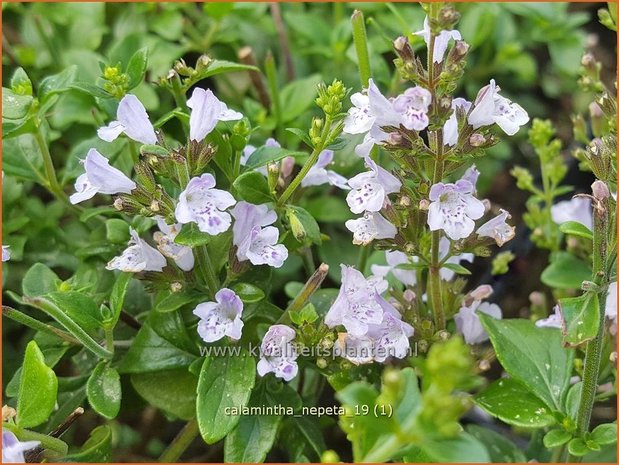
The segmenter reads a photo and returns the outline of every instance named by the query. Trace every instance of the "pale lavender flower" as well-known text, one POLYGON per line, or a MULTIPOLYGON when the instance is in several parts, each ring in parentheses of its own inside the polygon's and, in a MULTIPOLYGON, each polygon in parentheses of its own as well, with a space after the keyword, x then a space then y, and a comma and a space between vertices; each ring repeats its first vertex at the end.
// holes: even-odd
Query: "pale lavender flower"
POLYGON ((552 219, 556 224, 560 225, 568 221, 574 221, 582 224, 591 230, 593 227, 593 220, 591 202, 590 198, 579 197, 575 197, 572 199, 558 202, 551 207, 551 215, 552 219))
POLYGON ((343 132, 350 134, 364 134, 370 131, 376 119, 376 118, 372 113, 371 114, 369 96, 365 93, 358 92, 351 95, 351 102, 353 105, 349 110, 347 115, 344 120, 343 132))
POLYGON ((357 219, 351 220, 346 220, 345 227, 353 233, 353 244, 360 245, 366 245, 376 239, 385 239, 394 238, 397 232, 396 227, 377 212, 365 212, 363 216, 357 219))
POLYGON ((456 240, 468 237, 472 233, 475 226, 474 220, 481 218, 485 211, 483 203, 473 196, 473 185, 467 180, 460 179, 454 184, 437 183, 431 187, 429 198, 431 202, 429 207, 427 223, 432 231, 443 229, 449 238, 456 240))
MULTIPOLYGON (((433 63, 440 63, 442 62, 450 40, 461 40, 461 33, 457 30, 442 30, 439 34, 435 36, 433 52, 433 63)), ((431 29, 427 15, 424 20, 423 29, 414 33, 414 34, 422 37, 429 48, 430 44, 431 29)))
POLYGON ((2 463, 26 463, 24 452, 28 451, 37 447, 40 445, 40 441, 19 441, 15 435, 15 434, 7 430, 2 430, 2 463))
POLYGON ((241 113, 231 110, 212 93, 211 89, 207 90, 200 88, 195 88, 190 99, 187 100, 187 106, 192 109, 189 122, 190 128, 190 140, 201 142, 207 135, 211 133, 219 121, 230 121, 242 119, 243 115, 241 113))
MULTIPOLYGON (((463 262, 467 262, 472 263, 474 259, 474 253, 463 253, 450 256, 444 263, 447 264, 460 264, 463 262)), ((449 254, 450 250, 450 241, 447 237, 442 237, 439 243, 439 257, 441 261, 449 254)), ((442 279, 448 281, 452 279, 456 274, 453 270, 445 267, 442 267, 439 272, 442 279)))
POLYGON ((370 325, 367 335, 375 341, 374 352, 374 360, 378 362, 384 362, 388 357, 403 358, 407 355, 410 348, 410 343, 409 338, 413 336, 414 332, 414 328, 409 324, 401 320, 401 316, 391 304, 384 305, 383 320, 380 325, 370 325))
POLYGON ((197 223, 199 230, 207 233, 211 235, 216 235, 229 229, 231 222, 231 216, 225 210, 237 202, 230 193, 219 189, 215 189, 215 178, 210 173, 206 173, 201 176, 192 178, 184 191, 180 194, 179 201, 176 207, 175 215, 178 222, 184 224, 192 222, 197 223))
POLYGON ((76 192, 70 196, 70 203, 76 204, 91 198, 97 193, 108 194, 129 193, 137 187, 136 183, 119 170, 111 166, 106 158, 93 148, 89 150, 86 158, 82 162, 85 168, 85 173, 79 176, 75 183, 76 192))
POLYGON ((175 243, 175 239, 181 229, 181 224, 168 225, 163 218, 158 216, 156 219, 160 231, 154 233, 153 238, 157 242, 159 251, 165 256, 174 260, 178 267, 184 271, 190 271, 194 266, 194 256, 191 247, 181 245, 175 243))
POLYGON ((506 220, 510 219, 511 215, 505 209, 500 209, 500 213, 495 217, 485 223, 477 229, 476 234, 481 237, 489 237, 495 240, 496 244, 500 247, 510 240, 515 236, 515 227, 507 224, 506 220))
POLYGON ((378 212, 383 207, 388 194, 394 193, 399 191, 402 183, 394 176, 386 170, 378 165, 370 158, 366 157, 365 162, 370 171, 358 174, 347 182, 352 189, 348 194, 346 200, 352 212, 358 214, 365 211, 374 212, 378 212))
POLYGON ((338 340, 334 348, 334 355, 339 356, 349 361, 355 365, 358 365, 370 363, 374 360, 375 348, 375 341, 371 338, 367 336, 355 336, 349 333, 339 333, 338 340))
POLYGON ((481 323, 478 313, 480 312, 488 315, 496 319, 502 319, 502 311, 498 305, 486 302, 481 302, 476 300, 469 306, 463 305, 454 317, 455 322, 458 330, 463 336, 466 343, 471 345, 478 344, 487 340, 488 336, 481 323))
POLYGON ((429 123, 429 119, 427 115, 432 96, 428 90, 419 86, 415 86, 404 91, 404 93, 395 98, 393 102, 393 107, 395 111, 401 115, 401 124, 408 129, 419 131, 425 129, 429 123))
POLYGON ((215 302, 207 302, 199 304, 192 313, 200 318, 197 328, 198 333, 205 342, 214 342, 227 336, 234 340, 240 340, 244 323, 241 319, 243 308, 243 304, 241 300, 235 292, 227 288, 223 288, 216 293, 215 298, 215 302))
POLYGON ((481 89, 477 96, 473 110, 468 114, 468 123, 475 129, 484 126, 492 125, 496 123, 507 135, 513 135, 518 131, 520 127, 529 121, 529 117, 526 111, 519 105, 512 102, 508 99, 499 95, 500 88, 495 83, 493 78, 488 86, 481 89))
POLYGON ((11 255, 10 246, 6 245, 2 245, 2 262, 9 261, 11 257, 11 255))
POLYGON ((445 123, 443 129, 443 144, 449 146, 453 146, 457 144, 459 136, 457 114, 457 109, 462 109, 466 112, 468 112, 472 104, 464 98, 455 98, 452 102, 452 107, 453 111, 449 118, 445 123))
POLYGON ((260 359, 257 365, 257 371, 260 376, 265 376, 268 372, 273 372, 276 377, 289 381, 293 379, 298 373, 298 366, 296 361, 298 354, 292 342, 296 338, 295 330, 285 325, 277 324, 271 326, 265 335, 261 344, 260 359))
POLYGON ((165 257, 161 253, 139 237, 136 231, 131 228, 130 230, 131 238, 129 242, 129 247, 119 256, 115 257, 106 265, 106 269, 111 270, 119 270, 125 272, 131 272, 135 273, 145 271, 152 271, 161 272, 167 264, 165 257))
POLYGON ((617 334, 617 283, 616 281, 609 284, 606 298, 605 313, 605 317, 611 322, 609 330, 610 334, 615 335, 617 334))
POLYGON ((267 204, 256 205, 241 201, 234 208, 231 213, 235 220, 233 228, 233 243, 237 248, 237 257, 241 262, 248 260, 255 265, 261 265, 265 264, 277 268, 281 267, 288 256, 288 249, 282 244, 277 244, 279 237, 279 231, 276 227, 268 226, 275 222, 277 218, 275 211, 269 209, 267 204))
POLYGON ((461 178, 461 179, 469 181, 472 185, 474 194, 476 191, 476 186, 480 173, 477 169, 475 164, 474 164, 466 170, 461 178))
POLYGON ((554 312, 544 319, 540 319, 535 322, 536 326, 541 327, 556 328, 561 329, 563 325, 563 320, 558 305, 553 308, 554 312))
POLYGON ((143 105, 135 95, 128 94, 123 97, 119 103, 117 111, 117 120, 112 122, 107 126, 98 129, 98 137, 105 141, 111 142, 124 133, 131 139, 144 144, 157 144, 157 137, 154 128, 143 105))
POLYGON ((334 154, 332 150, 323 150, 319 155, 317 162, 313 165, 301 182, 302 187, 315 186, 325 184, 329 184, 348 191, 350 188, 347 184, 348 180, 344 177, 334 171, 325 169, 327 166, 332 163, 334 154))
POLYGON ((383 279, 366 279, 361 272, 351 267, 341 265, 342 273, 342 284, 337 298, 325 316, 325 324, 331 328, 342 324, 349 333, 355 336, 365 335, 368 331, 369 325, 382 323, 383 317, 383 306, 390 305, 379 295, 386 290, 388 284, 383 279))
POLYGON ((416 275, 415 270, 409 269, 402 269, 398 267, 401 265, 405 265, 417 263, 420 259, 415 256, 410 257, 403 252, 390 250, 386 250, 385 255, 387 265, 372 265, 371 269, 374 276, 384 277, 391 273, 399 281, 406 285, 412 286, 416 284, 416 275))

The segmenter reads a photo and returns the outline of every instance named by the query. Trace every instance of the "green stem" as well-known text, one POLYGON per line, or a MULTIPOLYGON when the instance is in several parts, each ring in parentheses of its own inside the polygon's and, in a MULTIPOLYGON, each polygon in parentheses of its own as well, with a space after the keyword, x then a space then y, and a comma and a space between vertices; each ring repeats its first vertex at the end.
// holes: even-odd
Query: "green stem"
POLYGON ((309 301, 311 297, 321 285, 328 274, 329 266, 323 262, 306 282, 306 283, 299 293, 286 309, 278 321, 278 323, 289 323, 290 321, 289 313, 301 310, 309 301))
POLYGON ((105 327, 104 329, 106 340, 106 346, 107 350, 113 353, 115 345, 114 346, 113 328, 105 327))
POLYGON ((71 344, 76 345, 80 345, 80 341, 76 339, 68 333, 58 328, 42 322, 10 307, 2 305, 2 314, 12 320, 38 331, 43 332, 58 337, 71 344))
POLYGON ((357 269, 362 273, 364 273, 366 268, 368 259, 372 248, 371 244, 369 244, 361 247, 358 258, 357 269))
POLYGON ((600 317, 598 332, 595 338, 586 344, 582 382, 583 382, 576 422, 577 434, 581 437, 589 431, 590 421, 598 384, 598 378, 601 359, 604 330, 606 295, 610 277, 605 272, 607 258, 608 224, 608 199, 600 201, 594 198, 593 203, 600 202, 593 208, 593 270, 594 282, 600 287, 601 291, 598 295, 600 317))
POLYGON ((60 185, 57 179, 56 173, 48 146, 39 127, 35 133, 35 139, 42 155, 45 173, 46 182, 45 187, 59 200, 69 205, 74 209, 77 208, 70 204, 67 196, 60 185))
POLYGON ((59 323, 81 343, 86 348, 102 359, 113 359, 113 353, 104 348, 93 339, 87 333, 53 302, 41 297, 22 297, 25 304, 30 305, 43 311, 59 323))
POLYGON ((352 15, 351 19, 352 25, 352 34, 358 61, 358 69, 362 87, 367 88, 371 77, 371 72, 366 33, 364 15, 360 10, 355 10, 352 15))
POLYGON ((13 432, 20 441, 40 441, 42 449, 43 448, 57 453, 60 458, 66 455, 68 451, 68 447, 65 442, 57 438, 25 429, 18 427, 12 423, 4 422, 2 424, 2 428, 13 432))
POLYGON ((280 197, 278 201, 278 205, 284 205, 301 183, 309 171, 317 161, 320 154, 326 145, 328 140, 332 140, 333 136, 331 133, 331 118, 328 114, 325 119, 324 128, 319 143, 317 144, 302 168, 285 190, 280 197))
POLYGON ((199 434, 199 429, 197 420, 194 418, 187 423, 160 457, 158 461, 161 463, 176 463, 185 451, 199 434))
POLYGON ((283 134, 282 121, 281 99, 279 90, 279 86, 277 76, 277 71, 274 59, 272 54, 269 50, 264 62, 264 66, 271 99, 271 111, 276 121, 276 130, 277 136, 280 140, 283 134))

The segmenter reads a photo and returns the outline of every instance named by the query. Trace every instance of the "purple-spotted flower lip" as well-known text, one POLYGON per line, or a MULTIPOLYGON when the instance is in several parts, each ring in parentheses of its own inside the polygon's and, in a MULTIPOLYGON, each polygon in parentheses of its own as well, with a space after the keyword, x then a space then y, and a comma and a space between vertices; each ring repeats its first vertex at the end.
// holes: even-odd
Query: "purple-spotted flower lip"
POLYGON ((407 89, 393 100, 393 107, 395 111, 401 115, 401 124, 408 129, 420 131, 426 128, 429 123, 429 119, 427 113, 431 102, 432 96, 428 90, 420 86, 417 86, 407 89))
POLYGON ((119 270, 125 272, 132 272, 134 273, 146 271, 161 272, 167 264, 165 257, 156 249, 140 238, 136 231, 130 227, 131 238, 129 242, 129 247, 123 251, 121 255, 113 258, 105 267, 109 270, 119 270))
POLYGON ((210 89, 195 88, 191 96, 187 101, 187 106, 191 108, 190 123, 190 139, 194 141, 202 141, 207 135, 211 133, 219 121, 232 121, 242 119, 243 115, 241 113, 228 109, 225 103, 221 102, 213 93, 210 89))
POLYGON ((491 79, 489 85, 481 89, 478 94, 473 108, 468 114, 468 123, 475 129, 485 126, 496 124, 508 135, 513 135, 518 132, 519 128, 529 122, 529 117, 526 111, 519 105, 500 95, 499 94, 500 88, 496 84, 494 79, 491 79))
POLYGON ((348 180, 348 183, 352 190, 347 195, 346 200, 352 212, 358 214, 365 211, 372 212, 377 212, 381 210, 388 195, 399 191, 401 187, 401 182, 393 175, 383 168, 377 165, 370 157, 366 157, 365 162, 370 171, 361 173, 348 180))
POLYGON ((432 231, 443 230, 450 239, 455 240, 466 238, 473 232, 475 225, 474 221, 482 217, 485 210, 483 203, 473 196, 474 186, 467 180, 461 179, 454 183, 438 183, 433 185, 430 190, 429 197, 431 203, 429 207, 427 223, 432 231))
POLYGON ((277 268, 282 266, 288 256, 288 249, 282 244, 278 244, 279 236, 279 230, 271 225, 277 220, 276 212, 269 208, 268 204, 256 205, 242 201, 237 203, 230 213, 235 220, 233 227, 233 243, 237 248, 237 258, 242 262, 248 260, 255 265, 267 265, 277 268))
POLYGON ((107 126, 99 128, 98 133, 99 138, 108 142, 115 140, 120 134, 124 133, 130 138, 143 144, 153 145, 157 143, 157 137, 153 126, 143 105, 135 95, 128 94, 123 97, 119 103, 117 111, 117 120, 112 122, 107 126))
POLYGON ((76 192, 70 196, 70 203, 76 204, 91 198, 98 193, 107 194, 130 193, 137 187, 136 183, 129 178, 122 172, 109 164, 109 160, 99 153, 96 149, 93 148, 88 151, 86 158, 82 162, 85 169, 85 173, 79 176, 75 183, 76 192))
POLYGON ((209 172, 197 177, 192 178, 185 189, 180 195, 175 211, 176 220, 182 224, 193 222, 197 223, 199 230, 212 235, 216 235, 228 230, 231 224, 231 216, 225 210, 235 204, 236 200, 229 192, 214 188, 215 186, 215 178, 209 172))
POLYGON ((26 461, 24 456, 24 452, 35 448, 40 445, 40 441, 19 441, 13 432, 3 429, 2 434, 2 463, 25 463, 26 461))
POLYGON ((157 245, 158 250, 165 256, 174 260, 178 267, 184 271, 190 271, 193 269, 195 260, 191 247, 185 246, 175 243, 175 239, 181 229, 181 224, 176 224, 168 225, 161 216, 157 216, 156 220, 160 231, 153 234, 153 237, 157 245))
POLYGON ((360 245, 366 245, 377 239, 391 239, 395 237, 397 233, 396 227, 377 212, 365 212, 363 216, 359 218, 345 221, 346 228, 353 233, 353 244, 360 245))
POLYGON ((244 324, 241 318, 243 310, 243 303, 237 294, 229 288, 221 288, 215 295, 215 302, 207 302, 199 304, 192 313, 200 318, 197 329, 200 336, 204 341, 209 343, 217 341, 227 336, 234 340, 240 340, 244 324))
POLYGON ((498 305, 491 303, 475 300, 469 306, 462 305, 459 311, 454 317, 458 331, 464 338, 466 343, 471 345, 478 344, 487 340, 488 336, 481 323, 479 316, 479 312, 486 314, 496 319, 502 319, 502 311, 498 305))
POLYGON ((295 330, 285 325, 277 324, 269 328, 262 341, 260 351, 260 359, 257 365, 257 371, 260 376, 264 376, 268 373, 273 373, 276 377, 281 378, 286 381, 292 380, 298 373, 298 366, 296 361, 298 354, 292 342, 296 338, 295 330))

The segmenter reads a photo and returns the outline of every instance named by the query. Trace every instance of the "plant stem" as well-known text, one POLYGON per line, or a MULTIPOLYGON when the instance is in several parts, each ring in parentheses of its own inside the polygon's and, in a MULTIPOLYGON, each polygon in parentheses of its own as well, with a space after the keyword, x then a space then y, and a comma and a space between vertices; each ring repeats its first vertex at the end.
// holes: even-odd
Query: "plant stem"
POLYGON ((75 206, 70 203, 67 196, 58 182, 51 155, 47 144, 39 126, 34 135, 43 159, 46 180, 45 187, 59 200, 69 205, 72 209, 77 210, 75 206))
POLYGON ((599 325, 598 332, 595 338, 587 343, 586 347, 582 380, 583 382, 576 421, 577 433, 581 438, 588 431, 597 388, 603 341, 606 297, 610 277, 605 272, 607 259, 608 235, 608 218, 609 212, 607 199, 600 200, 594 198, 593 221, 593 271, 594 281, 601 289, 598 295, 599 307, 599 325))
POLYGON ((367 88, 371 77, 371 72, 366 33, 364 15, 360 10, 355 10, 351 16, 353 40, 358 61, 358 69, 362 87, 367 88))
POLYGON ((279 318, 277 323, 290 323, 289 313, 292 312, 301 310, 308 302, 311 297, 321 285, 328 274, 329 266, 323 262, 307 281, 303 288, 286 309, 280 318, 279 318))
POLYGON ((58 328, 42 322, 23 313, 11 307, 3 305, 2 308, 2 314, 7 317, 15 321, 31 328, 37 331, 40 331, 58 337, 71 344, 76 345, 80 345, 80 341, 76 339, 68 333, 58 328))
POLYGON ((269 50, 264 62, 265 74, 266 76, 270 94, 271 106, 271 111, 276 121, 276 130, 277 136, 280 140, 283 134, 282 129, 282 118, 281 101, 277 76, 277 71, 274 59, 272 54, 269 50))
POLYGON ((284 59, 287 80, 292 81, 295 77, 294 66, 289 44, 288 37, 284 22, 281 13, 280 5, 276 2, 271 2, 270 4, 271 14, 273 18, 278 35, 281 52, 284 59))
POLYGON ((177 462, 185 451, 199 434, 199 429, 197 420, 194 418, 188 422, 174 439, 167 449, 163 453, 159 458, 159 463, 173 463, 177 462))
POLYGON ((359 254, 357 266, 357 269, 362 273, 364 273, 370 253, 370 252, 372 248, 371 244, 369 244, 361 247, 359 254))

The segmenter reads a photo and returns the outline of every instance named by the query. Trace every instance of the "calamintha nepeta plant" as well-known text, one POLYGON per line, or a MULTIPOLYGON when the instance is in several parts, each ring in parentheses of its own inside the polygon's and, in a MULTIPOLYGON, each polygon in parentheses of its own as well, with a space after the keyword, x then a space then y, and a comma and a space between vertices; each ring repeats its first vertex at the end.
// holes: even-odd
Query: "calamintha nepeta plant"
MULTIPOLYGON (((616 129, 612 124, 617 100, 604 88, 599 107, 609 121, 584 155, 596 178, 591 195, 553 206, 563 174, 551 129, 535 120, 529 136, 542 161, 543 189, 536 187, 527 171, 513 170, 520 186, 532 192, 527 221, 538 244, 565 260, 561 232, 590 241, 578 249, 582 261, 593 255, 589 277, 563 289, 583 288, 583 296, 558 292, 560 312, 550 316, 540 304, 536 323, 528 319, 504 319, 489 284, 467 289, 465 263, 490 255, 516 236, 509 212, 478 195, 476 160, 499 141, 497 134, 513 135, 530 122, 526 110, 503 94, 493 78, 471 102, 454 94, 463 78, 469 46, 455 27, 460 15, 450 3, 423 4, 427 16, 418 35, 426 43, 423 61, 403 35, 393 42, 396 70, 409 87, 395 97, 382 92, 371 76, 363 17, 358 11, 351 19, 362 88, 352 92, 338 80, 317 86, 319 111, 308 131, 291 129, 310 150, 309 154, 286 149, 272 138, 255 148, 250 120, 196 84, 215 73, 256 69, 201 57, 194 70, 181 61, 158 83, 175 97, 176 108, 154 123, 138 97, 130 92, 131 81, 142 80, 144 53, 138 51, 125 70, 112 66, 103 69, 104 87, 78 83, 75 88, 114 100, 115 120, 102 123, 97 133, 102 142, 87 151, 70 197, 59 188, 47 149, 45 122, 36 106, 53 104, 53 95, 72 83, 69 71, 40 89, 36 105, 32 92, 19 91, 27 76, 14 76, 9 105, 17 108, 7 134, 32 131, 46 161, 45 187, 77 215, 92 233, 103 227, 113 256, 99 270, 115 281, 104 295, 78 279, 63 282, 46 266, 32 268, 16 301, 42 311, 56 323, 46 323, 7 306, 3 314, 39 332, 29 344, 17 383, 16 409, 3 409, 3 461, 22 461, 25 450, 38 457, 86 460, 99 443, 112 440, 104 425, 94 430, 84 450, 67 455, 67 445, 54 434, 33 430, 49 420, 61 385, 71 384, 100 416, 112 421, 121 412, 122 376, 128 376, 136 393, 171 417, 188 421, 160 457, 163 462, 178 461, 196 435, 211 445, 223 439, 225 461, 263 462, 278 436, 304 436, 296 458, 334 461, 315 422, 257 414, 265 408, 286 407, 297 413, 316 406, 326 380, 341 404, 340 425, 351 443, 354 461, 522 461, 533 459, 573 460, 614 442, 616 424, 603 424, 590 431, 590 418, 598 384, 602 347, 607 337, 604 313, 606 295, 616 291, 616 246, 614 209, 616 129), (326 264, 315 267, 313 249, 328 239, 310 213, 299 205, 305 191, 324 185, 344 191, 353 218, 342 222, 360 251, 358 263, 342 263, 339 289, 320 289, 330 270, 326 264), (531 441, 544 445, 538 455, 527 455, 494 431, 474 425, 463 428, 460 418, 475 405, 509 425, 534 431, 531 441), (290 302, 282 309, 270 294, 273 269, 283 268, 294 255, 302 258, 308 277, 306 284, 289 286, 290 302), (46 338, 80 350, 82 373, 74 380, 59 379, 51 368, 60 360, 43 356, 46 338), (348 179, 330 168, 342 144, 351 141, 367 169, 348 179), (104 148, 120 141, 132 150, 131 170, 116 167, 104 148), (488 369, 495 354, 507 376, 485 386, 478 374, 488 369), (136 316, 125 310, 135 298, 148 310, 136 316), (83 206, 106 194, 113 208, 83 206), (384 251, 384 264, 367 263, 372 250, 384 251), (574 370, 574 359, 584 347, 584 365, 574 370), (253 415, 233 415, 230 409, 253 409, 253 415), (592 206, 591 221, 576 217, 592 206), (183 139, 166 129, 179 124, 183 139)), ((74 419, 69 406, 62 419, 66 428, 74 419)))

